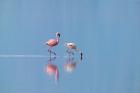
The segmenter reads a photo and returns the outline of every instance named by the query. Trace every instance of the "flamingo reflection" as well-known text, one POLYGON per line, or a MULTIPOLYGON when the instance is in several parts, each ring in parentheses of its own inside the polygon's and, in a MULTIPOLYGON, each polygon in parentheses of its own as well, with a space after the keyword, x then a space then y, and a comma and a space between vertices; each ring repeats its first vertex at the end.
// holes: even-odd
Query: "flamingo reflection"
POLYGON ((50 60, 49 58, 48 63, 45 67, 45 72, 50 76, 54 76, 56 84, 58 82, 59 78, 59 70, 57 66, 58 65, 53 64, 52 61, 53 61, 57 58, 55 57, 51 58, 50 56, 50 60))
POLYGON ((64 65, 64 70, 69 73, 73 72, 76 68, 78 64, 80 64, 82 60, 81 58, 80 61, 78 61, 74 60, 74 57, 71 58, 69 55, 68 59, 64 65))

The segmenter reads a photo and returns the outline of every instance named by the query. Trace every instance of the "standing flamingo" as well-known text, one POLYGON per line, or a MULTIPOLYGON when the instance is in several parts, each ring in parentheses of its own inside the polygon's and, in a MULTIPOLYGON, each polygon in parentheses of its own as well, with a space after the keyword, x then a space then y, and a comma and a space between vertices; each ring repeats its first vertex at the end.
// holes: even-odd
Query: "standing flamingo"
POLYGON ((60 33, 58 31, 56 34, 56 38, 55 39, 51 39, 46 42, 45 44, 49 46, 48 52, 50 52, 50 57, 52 52, 55 56, 56 54, 56 53, 51 51, 52 47, 53 47, 59 44, 60 33))
POLYGON ((77 47, 75 43, 65 43, 64 45, 67 49, 66 53, 67 52, 69 54, 73 54, 73 55, 75 54, 71 51, 74 50, 75 50, 75 51, 80 53, 81 59, 83 58, 83 54, 77 47))

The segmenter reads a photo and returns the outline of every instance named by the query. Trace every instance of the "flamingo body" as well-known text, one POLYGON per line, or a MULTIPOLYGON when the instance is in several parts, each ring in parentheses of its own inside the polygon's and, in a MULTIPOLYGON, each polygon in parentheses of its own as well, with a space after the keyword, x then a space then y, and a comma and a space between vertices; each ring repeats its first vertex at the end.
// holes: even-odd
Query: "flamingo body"
POLYGON ((55 39, 51 39, 49 40, 47 41, 49 42, 46 42, 47 45, 51 47, 58 45, 58 41, 55 39))
POLYGON ((65 46, 69 49, 76 49, 77 47, 75 43, 66 43, 65 46))

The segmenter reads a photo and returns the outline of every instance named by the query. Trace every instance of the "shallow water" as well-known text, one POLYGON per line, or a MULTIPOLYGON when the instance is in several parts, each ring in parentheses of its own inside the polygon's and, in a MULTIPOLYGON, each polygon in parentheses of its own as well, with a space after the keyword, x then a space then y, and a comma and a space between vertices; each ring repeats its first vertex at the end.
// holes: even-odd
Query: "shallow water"
POLYGON ((140 42, 139 44, 140 36, 140 11, 139 13, 140 5, 140 0, 105 0, 107 1, 99 0, 1 0, 0 3, 0 93, 139 93, 140 91, 140 42), (55 32, 60 32, 61 34, 59 46, 58 46, 53 49, 57 55, 56 59, 51 62, 58 67, 59 71, 59 81, 55 83, 54 76, 50 76, 45 72, 45 68, 48 63, 49 58, 48 49, 44 44, 47 40, 51 38, 55 38, 55 32), (64 42, 75 42, 79 49, 83 50, 83 58, 82 62, 81 62, 78 54, 75 54, 73 62, 77 62, 76 67, 72 73, 66 73, 64 66, 69 60, 68 56, 64 47, 64 42))

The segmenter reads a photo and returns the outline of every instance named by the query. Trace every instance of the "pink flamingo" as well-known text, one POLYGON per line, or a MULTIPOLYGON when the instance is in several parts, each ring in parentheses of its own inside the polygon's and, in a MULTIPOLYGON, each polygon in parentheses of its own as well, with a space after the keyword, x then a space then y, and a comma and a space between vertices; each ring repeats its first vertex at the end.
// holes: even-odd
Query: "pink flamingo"
POLYGON ((58 31, 56 34, 56 38, 55 39, 51 39, 46 42, 45 44, 49 46, 50 48, 49 47, 48 52, 50 52, 50 57, 52 52, 55 56, 56 54, 56 53, 51 51, 52 47, 53 47, 59 44, 60 33, 58 31))

